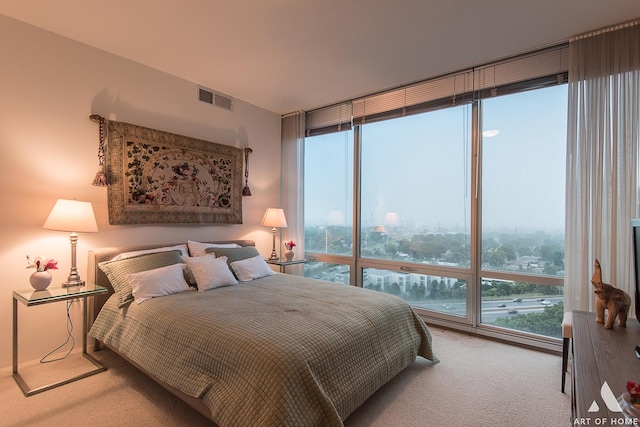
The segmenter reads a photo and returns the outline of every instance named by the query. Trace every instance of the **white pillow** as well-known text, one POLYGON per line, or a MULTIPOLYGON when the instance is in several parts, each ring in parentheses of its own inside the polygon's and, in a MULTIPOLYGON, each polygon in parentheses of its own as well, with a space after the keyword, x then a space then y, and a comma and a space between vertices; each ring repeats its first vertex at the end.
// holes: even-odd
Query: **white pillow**
MULTIPOLYGON (((182 262, 187 265, 186 266, 184 270, 185 275, 185 279, 190 286, 192 287, 196 287, 196 281, 194 276, 189 267, 189 261, 190 261, 192 257, 186 256, 181 256, 181 257, 182 262)), ((216 256, 213 254, 209 254, 211 255, 216 256)))
POLYGON ((254 257, 232 262, 230 265, 239 281, 248 281, 275 274, 275 273, 260 255, 254 257))
POLYGON ((118 255, 111 259, 111 261, 114 261, 135 256, 150 253, 163 252, 175 250, 180 250, 182 256, 188 256, 188 250, 187 245, 183 244, 167 247, 161 247, 157 248, 134 251, 128 252, 124 252, 118 255))
POLYGON ((212 256, 193 257, 186 259, 188 268, 195 279, 199 293, 215 288, 237 284, 238 282, 229 268, 227 264, 227 257, 222 257, 216 258, 212 256))
POLYGON ((190 256, 194 257, 207 255, 208 254, 204 251, 208 248, 216 247, 223 248, 236 248, 241 246, 234 243, 223 244, 213 243, 202 243, 194 241, 188 240, 187 244, 188 246, 190 256))
POLYGON ((190 266, 192 262, 197 262, 196 259, 208 257, 215 259, 215 253, 207 253, 203 256, 196 257, 184 256, 181 257, 182 262, 186 264, 185 273, 185 279, 191 287, 197 287, 197 281, 192 270, 190 266))
POLYGON ((183 276, 183 270, 186 265, 180 263, 141 272, 129 274, 126 276, 132 288, 132 294, 135 301, 139 304, 151 298, 173 294, 189 290, 189 287, 183 276))

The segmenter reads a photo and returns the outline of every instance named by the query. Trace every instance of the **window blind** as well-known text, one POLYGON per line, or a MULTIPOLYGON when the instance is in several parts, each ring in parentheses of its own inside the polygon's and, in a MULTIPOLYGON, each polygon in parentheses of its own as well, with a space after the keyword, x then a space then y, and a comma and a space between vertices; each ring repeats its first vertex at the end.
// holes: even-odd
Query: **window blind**
POLYGON ((454 74, 403 87, 398 89, 366 97, 352 101, 353 105, 353 121, 356 125, 434 110, 467 103, 472 101, 473 81, 473 74, 469 71, 454 74))
POLYGON ((309 136, 351 129, 352 125, 357 125, 440 109, 473 102, 473 100, 539 88, 567 81, 568 59, 568 43, 559 45, 516 56, 437 77, 310 111, 306 113, 306 135, 309 136))
POLYGON ((474 69, 475 98, 483 98, 508 94, 525 90, 538 89, 542 87, 559 83, 566 83, 568 79, 569 53, 568 44, 561 45, 514 57, 474 69))
POLYGON ((306 113, 305 121, 306 125, 305 128, 306 136, 318 135, 349 130, 352 128, 352 101, 341 103, 325 107, 306 113))

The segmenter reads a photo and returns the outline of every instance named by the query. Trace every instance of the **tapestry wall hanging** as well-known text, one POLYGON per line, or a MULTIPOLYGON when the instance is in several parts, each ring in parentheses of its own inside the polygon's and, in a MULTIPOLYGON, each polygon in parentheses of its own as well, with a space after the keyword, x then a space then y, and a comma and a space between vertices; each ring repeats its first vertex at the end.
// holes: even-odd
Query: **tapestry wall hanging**
POLYGON ((242 224, 242 149, 120 122, 108 121, 107 163, 111 184, 108 188, 109 221, 111 225, 174 223, 186 224, 221 223, 242 224))

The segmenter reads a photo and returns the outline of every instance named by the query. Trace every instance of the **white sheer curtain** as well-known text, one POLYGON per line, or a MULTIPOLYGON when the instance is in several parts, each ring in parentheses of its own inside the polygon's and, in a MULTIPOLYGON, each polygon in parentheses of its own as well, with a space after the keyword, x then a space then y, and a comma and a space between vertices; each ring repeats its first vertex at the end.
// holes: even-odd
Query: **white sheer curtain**
MULTIPOLYGON (((284 241, 293 240, 297 245, 294 249, 295 259, 303 258, 304 252, 304 220, 303 189, 305 112, 299 112, 282 117, 281 132, 281 169, 281 183, 282 205, 287 219, 288 227, 284 230, 284 241)), ((295 265, 286 268, 288 273, 303 275, 303 265, 295 265)))
POLYGON ((638 158, 640 107, 640 19, 636 21, 570 39, 566 201, 565 280, 565 310, 592 310, 594 299, 590 282, 595 258, 599 259, 603 270, 603 281, 634 295, 634 275, 632 259, 631 219, 640 216, 638 205, 638 158))

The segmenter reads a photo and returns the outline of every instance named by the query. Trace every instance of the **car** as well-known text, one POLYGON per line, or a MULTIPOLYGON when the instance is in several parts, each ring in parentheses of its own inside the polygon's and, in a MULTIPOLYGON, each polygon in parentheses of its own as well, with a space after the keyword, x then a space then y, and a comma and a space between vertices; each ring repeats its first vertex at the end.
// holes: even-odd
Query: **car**
POLYGON ((520 298, 515 298, 514 297, 513 302, 520 302, 523 300, 520 298))
POLYGON ((550 305, 551 303, 551 302, 546 300, 543 300, 542 299, 541 304, 547 306, 545 305, 550 305))
POLYGON ((544 298, 539 298, 536 300, 541 302, 545 300, 544 298))
POLYGON ((517 310, 513 309, 509 309, 508 312, 508 314, 517 314, 518 312, 517 310))
POLYGON ((506 304, 503 303, 498 305, 496 306, 502 308, 506 307, 506 304))
POLYGON ((442 308, 443 307, 448 310, 453 309, 455 307, 454 304, 442 304, 442 308))

